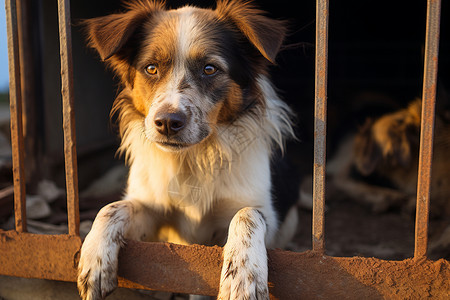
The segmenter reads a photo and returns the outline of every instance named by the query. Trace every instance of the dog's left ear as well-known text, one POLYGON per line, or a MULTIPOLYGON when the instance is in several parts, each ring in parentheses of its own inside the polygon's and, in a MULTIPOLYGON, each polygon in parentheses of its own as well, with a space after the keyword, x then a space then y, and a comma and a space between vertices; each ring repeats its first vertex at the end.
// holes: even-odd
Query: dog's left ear
POLYGON ((275 58, 283 42, 286 32, 286 25, 284 21, 272 19, 264 16, 264 12, 254 7, 249 1, 234 0, 222 0, 218 1, 216 10, 220 18, 222 19, 231 21, 259 52, 268 60, 273 63, 275 63, 275 58))

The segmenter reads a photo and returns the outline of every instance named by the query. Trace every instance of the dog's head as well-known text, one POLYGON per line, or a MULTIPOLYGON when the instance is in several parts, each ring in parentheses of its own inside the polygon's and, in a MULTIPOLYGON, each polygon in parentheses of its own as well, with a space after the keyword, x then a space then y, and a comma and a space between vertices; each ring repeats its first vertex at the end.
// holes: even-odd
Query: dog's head
POLYGON ((388 173, 397 168, 402 168, 406 169, 410 167, 414 157, 417 153, 419 144, 420 124, 421 100, 417 99, 409 104, 408 108, 387 114, 374 121, 369 119, 355 137, 354 144, 354 158, 355 165, 361 174, 366 176, 378 171, 387 171, 388 173))
POLYGON ((150 0, 140 0, 127 3, 125 12, 92 19, 86 21, 90 44, 113 69, 121 79, 123 85, 131 92, 132 106, 143 120, 146 137, 166 150, 180 150, 200 142, 210 136, 217 124, 231 122, 247 108, 261 101, 261 93, 256 83, 258 77, 266 74, 267 66, 275 60, 285 34, 284 23, 267 17, 247 2, 220 0, 215 10, 188 6, 167 11, 162 3, 150 0))

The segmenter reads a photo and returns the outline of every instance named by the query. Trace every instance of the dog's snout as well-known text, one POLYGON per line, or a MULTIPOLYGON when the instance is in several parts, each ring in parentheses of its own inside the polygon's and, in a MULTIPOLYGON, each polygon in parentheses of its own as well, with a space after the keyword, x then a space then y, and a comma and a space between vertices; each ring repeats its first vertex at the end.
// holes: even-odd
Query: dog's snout
POLYGON ((187 119, 185 114, 181 112, 172 113, 168 113, 162 112, 163 113, 158 113, 155 117, 154 121, 157 131, 161 134, 169 136, 174 135, 180 131, 185 127, 187 119))

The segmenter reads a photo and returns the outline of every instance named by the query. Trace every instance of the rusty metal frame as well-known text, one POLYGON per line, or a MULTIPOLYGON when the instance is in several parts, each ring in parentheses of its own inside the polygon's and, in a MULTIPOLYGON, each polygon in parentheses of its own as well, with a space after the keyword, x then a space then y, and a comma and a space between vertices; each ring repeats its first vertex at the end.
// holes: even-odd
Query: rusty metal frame
POLYGON ((313 185, 313 210, 312 239, 313 250, 321 252, 325 252, 324 222, 325 192, 326 154, 327 94, 328 36, 328 18, 329 0, 318 0, 316 3, 316 40, 315 79, 315 103, 314 126, 314 157, 313 176, 314 180, 313 185))
POLYGON ((58 10, 59 28, 60 46, 61 68, 61 87, 63 114, 64 144, 64 148, 66 179, 67 202, 68 212, 68 226, 70 235, 79 235, 79 209, 78 186, 77 156, 76 151, 75 117, 74 108, 73 72, 71 33, 70 0, 58 0, 58 10))
POLYGON ((427 7, 426 39, 425 44, 425 60, 423 86, 422 104, 421 125, 418 177, 416 213, 415 240, 415 246, 414 257, 418 259, 426 257, 428 240, 428 227, 430 196, 430 189, 432 162, 433 143, 435 116, 435 106, 437 83, 438 57, 440 25, 441 0, 428 0, 427 7))
MULTIPOLYGON (((314 167, 313 212, 313 251, 299 253, 277 250, 269 250, 269 286, 272 299, 294 299, 303 296, 350 298, 349 291, 357 289, 367 298, 392 296, 400 289, 410 289, 415 298, 427 297, 431 293, 445 297, 450 295, 450 263, 444 259, 434 262, 426 259, 433 133, 434 122, 441 0, 428 0, 421 134, 417 198, 416 234, 414 258, 399 262, 360 257, 348 258, 329 257, 325 255, 324 217, 325 188, 327 91, 328 29, 329 0, 317 0, 316 13, 316 66, 314 167), (425 291, 413 289, 417 278, 414 274, 430 275, 430 288, 425 291), (377 273, 377 267, 387 268, 391 272, 377 273), (325 284, 331 280, 333 284, 325 284)), ((67 235, 40 235, 27 233, 25 203, 25 180, 22 117, 22 105, 16 0, 6 0, 10 85, 11 135, 13 152, 14 194, 16 231, 0 231, 0 274, 23 277, 68 281, 75 281, 80 248, 77 170, 71 43, 69 0, 58 0, 60 35, 64 144, 69 231, 67 235)), ((125 287, 210 295, 217 295, 222 259, 222 247, 186 246, 163 243, 147 243, 127 241, 127 245, 121 250, 119 262, 119 286, 125 287)))
POLYGON ((20 73, 19 42, 17 18, 17 9, 15 0, 7 0, 5 3, 7 24, 8 46, 10 89, 11 132, 11 138, 13 162, 14 196, 15 226, 18 232, 27 232, 25 194, 26 196, 25 185, 24 152, 23 123, 22 122, 22 99, 20 73))

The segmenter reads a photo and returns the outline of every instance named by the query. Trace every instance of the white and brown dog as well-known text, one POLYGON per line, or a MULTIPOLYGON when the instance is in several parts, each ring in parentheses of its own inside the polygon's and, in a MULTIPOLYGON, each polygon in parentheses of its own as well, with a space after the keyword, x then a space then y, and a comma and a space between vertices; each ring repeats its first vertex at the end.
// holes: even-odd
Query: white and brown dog
POLYGON ((117 115, 122 140, 120 150, 125 155, 130 168, 127 189, 123 200, 105 206, 98 214, 91 229, 82 246, 79 266, 78 287, 83 299, 102 299, 117 286, 118 253, 126 238, 144 241, 165 241, 185 244, 224 245, 224 259, 218 299, 268 299, 268 272, 266 247, 283 247, 294 234, 297 222, 297 212, 293 204, 277 213, 274 202, 271 167, 272 155, 277 148, 283 148, 284 139, 293 136, 290 108, 278 98, 268 78, 268 66, 273 63, 285 35, 284 23, 267 17, 247 2, 220 0, 215 10, 188 6, 167 11, 162 3, 150 0, 128 1, 125 12, 92 19, 86 21, 90 44, 120 77, 123 89, 115 101, 113 113, 117 115))

